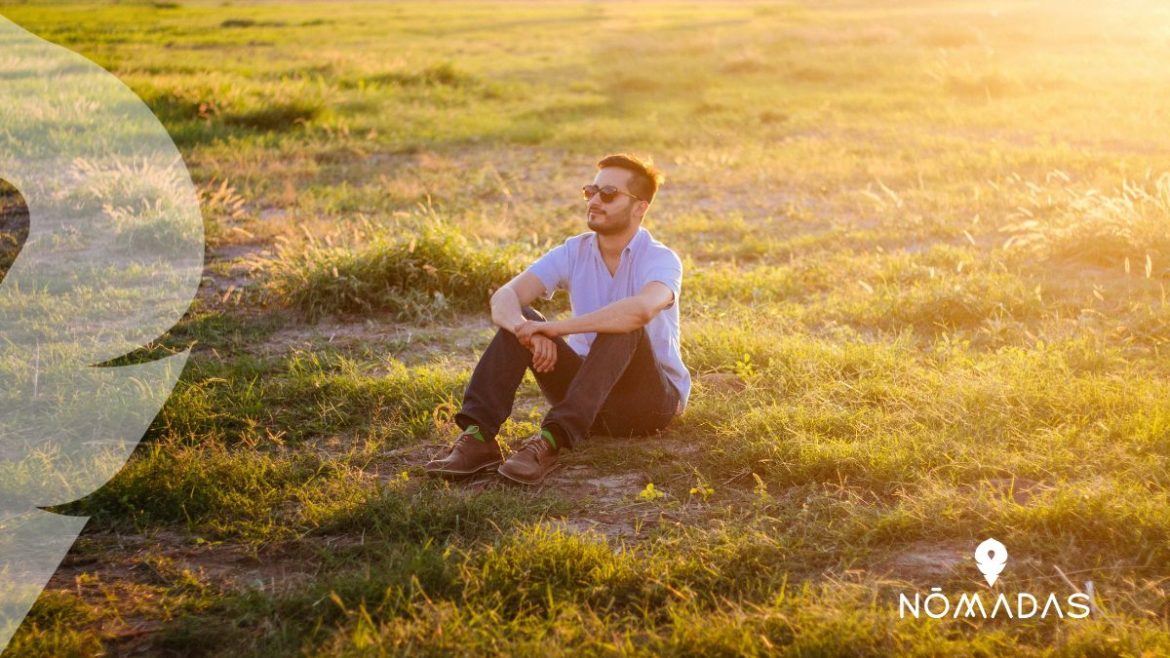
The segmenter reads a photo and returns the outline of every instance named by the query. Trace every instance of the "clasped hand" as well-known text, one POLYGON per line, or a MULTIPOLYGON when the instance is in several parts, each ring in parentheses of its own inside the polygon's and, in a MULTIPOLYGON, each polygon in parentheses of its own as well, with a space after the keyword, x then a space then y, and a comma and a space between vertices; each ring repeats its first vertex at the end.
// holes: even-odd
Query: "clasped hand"
POLYGON ((533 353, 533 368, 536 372, 543 373, 551 372, 555 365, 557 357, 557 346, 553 338, 559 335, 553 323, 547 322, 525 321, 514 328, 513 332, 521 344, 533 353))

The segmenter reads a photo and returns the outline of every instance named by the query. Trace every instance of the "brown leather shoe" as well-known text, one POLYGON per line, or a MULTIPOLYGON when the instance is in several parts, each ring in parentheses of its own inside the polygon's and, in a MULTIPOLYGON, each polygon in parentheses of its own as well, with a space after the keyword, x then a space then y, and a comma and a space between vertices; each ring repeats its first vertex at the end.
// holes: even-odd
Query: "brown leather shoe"
POLYGON ((498 471, 502 476, 519 483, 529 485, 540 484, 546 476, 558 468, 558 450, 552 447, 546 439, 538 433, 525 441, 522 447, 512 455, 499 467, 498 471))
POLYGON ((494 438, 486 441, 481 441, 465 430, 455 441, 444 457, 440 455, 423 466, 428 474, 459 477, 473 474, 498 465, 503 460, 499 446, 494 438))

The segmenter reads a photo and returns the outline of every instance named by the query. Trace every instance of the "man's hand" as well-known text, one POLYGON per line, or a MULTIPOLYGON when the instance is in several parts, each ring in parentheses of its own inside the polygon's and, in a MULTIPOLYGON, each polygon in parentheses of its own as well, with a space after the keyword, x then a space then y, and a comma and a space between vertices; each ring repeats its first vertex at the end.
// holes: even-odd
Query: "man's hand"
POLYGON ((526 321, 517 325, 512 331, 522 344, 530 349, 530 342, 533 336, 542 335, 548 338, 555 338, 561 335, 557 322, 548 322, 526 321))
POLYGON ((559 335, 554 322, 526 321, 516 325, 513 331, 520 343, 533 353, 533 367, 535 371, 540 373, 551 372, 555 365, 557 357, 557 345, 552 339, 559 335))
POLYGON ((530 340, 530 349, 533 354, 533 369, 539 373, 547 373, 553 371, 557 358, 557 346, 555 341, 541 334, 534 334, 530 340))

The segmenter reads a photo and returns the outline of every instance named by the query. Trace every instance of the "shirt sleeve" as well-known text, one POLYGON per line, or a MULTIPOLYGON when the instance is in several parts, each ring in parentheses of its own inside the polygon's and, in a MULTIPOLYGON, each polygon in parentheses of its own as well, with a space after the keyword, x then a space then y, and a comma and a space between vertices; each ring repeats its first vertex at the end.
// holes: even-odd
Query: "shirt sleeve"
POLYGON ((652 260, 641 285, 644 286, 651 282, 657 281, 667 286, 674 293, 674 299, 668 309, 677 302, 681 291, 682 271, 682 264, 677 255, 670 251, 666 251, 652 260))
POLYGON ((545 298, 550 300, 558 289, 567 289, 570 276, 570 259, 568 244, 561 244, 543 255, 525 271, 532 273, 538 277, 544 285, 546 293, 545 298))

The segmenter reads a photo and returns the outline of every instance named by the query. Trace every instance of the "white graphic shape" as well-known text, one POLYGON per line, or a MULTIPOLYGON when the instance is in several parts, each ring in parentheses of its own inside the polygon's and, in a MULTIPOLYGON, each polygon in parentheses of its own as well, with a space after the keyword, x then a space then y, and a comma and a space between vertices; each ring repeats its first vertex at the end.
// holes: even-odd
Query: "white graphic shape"
POLYGON ((15 260, 0 281, 0 648, 2 652, 87 521, 86 517, 65 516, 40 509, 80 499, 106 483, 121 469, 173 388, 188 357, 187 350, 163 358, 135 356, 117 365, 107 364, 142 348, 172 327, 191 304, 202 273, 204 236, 196 191, 175 144, 147 106, 116 77, 77 54, 39 38, 0 15, 0 177, 17 188, 29 211, 28 236, 15 260))
POLYGON ((987 581, 989 586, 993 586, 1005 567, 1008 557, 1008 552, 1005 545, 993 538, 989 538, 981 543, 976 549, 974 555, 977 566, 987 581))

